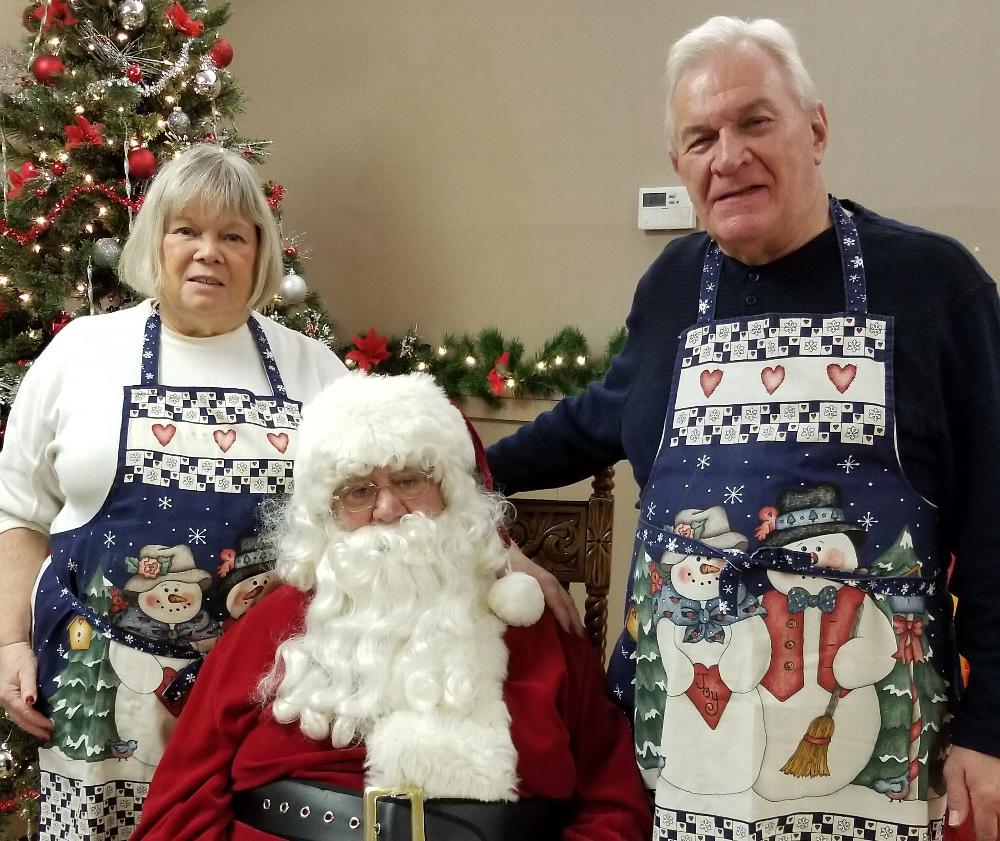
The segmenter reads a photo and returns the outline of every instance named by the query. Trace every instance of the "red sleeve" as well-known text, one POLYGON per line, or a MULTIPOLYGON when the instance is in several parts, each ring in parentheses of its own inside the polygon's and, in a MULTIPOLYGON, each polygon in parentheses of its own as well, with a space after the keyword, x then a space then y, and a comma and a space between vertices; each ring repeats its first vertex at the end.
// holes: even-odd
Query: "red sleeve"
POLYGON ((271 667, 277 645, 301 620, 303 595, 289 587, 281 587, 253 608, 251 612, 226 633, 205 662, 152 781, 139 826, 131 837, 132 841, 220 841, 230 838, 233 818, 232 797, 232 762, 244 738, 256 725, 262 709, 251 700, 258 681, 271 667))
POLYGON ((576 765, 575 819, 562 835, 563 841, 648 841, 652 836, 652 813, 648 797, 637 767, 630 730, 622 711, 608 698, 604 671, 589 641, 558 630, 566 662, 565 717, 576 765))

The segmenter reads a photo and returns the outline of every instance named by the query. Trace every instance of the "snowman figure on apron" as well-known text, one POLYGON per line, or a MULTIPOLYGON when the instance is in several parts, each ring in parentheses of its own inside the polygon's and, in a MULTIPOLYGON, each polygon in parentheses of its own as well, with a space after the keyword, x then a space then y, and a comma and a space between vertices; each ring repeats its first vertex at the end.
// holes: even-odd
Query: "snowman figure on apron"
MULTIPOLYGON (((654 617, 658 647, 668 679, 663 721, 670 721, 669 735, 663 737, 660 749, 663 779, 677 787, 694 793, 719 794, 747 791, 756 780, 764 753, 764 726, 762 706, 757 687, 767 669, 769 644, 762 605, 740 585, 733 611, 724 614, 720 608, 719 576, 723 559, 675 553, 667 550, 659 563, 669 579, 661 585, 654 617), (727 762, 727 775, 718 774, 718 756, 738 738, 753 746, 735 761, 727 762)), ((674 534, 695 538, 714 548, 745 550, 749 542, 744 535, 731 531, 725 508, 717 506, 706 509, 685 509, 675 517, 674 534)))
POLYGON ((221 553, 223 563, 218 567, 220 599, 224 602, 227 616, 223 621, 223 631, 227 630, 255 604, 280 584, 275 568, 276 556, 275 548, 255 535, 250 535, 240 539, 238 546, 239 550, 227 549, 221 553))
POLYGON ((159 761, 181 706, 166 699, 163 693, 178 672, 193 661, 198 652, 207 650, 218 639, 219 625, 202 606, 204 592, 211 583, 211 574, 196 567, 191 549, 184 545, 170 546, 150 544, 140 548, 138 559, 128 559, 128 568, 135 571, 122 588, 130 607, 115 619, 121 629, 155 639, 191 645, 192 659, 152 655, 112 640, 109 646, 109 659, 120 681, 115 702, 115 719, 119 734, 124 742, 134 741, 133 755, 138 761, 153 766, 159 761), (136 722, 142 722, 141 731, 136 730, 136 722))
MULTIPOLYGON (((764 623, 771 640, 771 662, 759 685, 767 740, 760 775, 754 787, 763 798, 774 801, 833 794, 851 783, 871 758, 882 720, 874 684, 890 673, 897 644, 891 623, 867 593, 830 578, 769 570, 767 576, 774 589, 762 597, 767 613, 764 623), (825 748, 829 774, 802 773, 792 758, 803 739, 825 748)), ((762 544, 811 554, 813 565, 849 572, 859 572, 858 551, 867 536, 861 525, 846 521, 839 489, 830 482, 782 493, 773 529, 762 544)))

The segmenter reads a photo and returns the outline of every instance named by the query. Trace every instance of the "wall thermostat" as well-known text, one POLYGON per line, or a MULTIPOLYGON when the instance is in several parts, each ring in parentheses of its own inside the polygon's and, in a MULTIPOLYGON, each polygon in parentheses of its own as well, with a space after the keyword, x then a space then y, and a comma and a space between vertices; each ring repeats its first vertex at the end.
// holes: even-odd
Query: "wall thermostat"
POLYGON ((640 188, 638 206, 638 227, 642 230, 678 230, 693 229, 696 224, 695 212, 686 188, 682 186, 674 187, 640 188))

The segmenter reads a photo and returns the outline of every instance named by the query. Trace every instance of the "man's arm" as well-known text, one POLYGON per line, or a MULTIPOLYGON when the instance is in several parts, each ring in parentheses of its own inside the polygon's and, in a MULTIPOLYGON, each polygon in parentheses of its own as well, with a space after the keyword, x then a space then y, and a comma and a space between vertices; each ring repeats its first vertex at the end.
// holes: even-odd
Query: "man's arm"
POLYGON ((31 588, 48 551, 47 537, 29 528, 14 528, 0 534, 0 590, 4 595, 4 608, 0 613, 0 703, 15 724, 43 741, 51 737, 53 723, 33 708, 37 695, 37 677, 36 662, 30 643, 31 617, 31 588))

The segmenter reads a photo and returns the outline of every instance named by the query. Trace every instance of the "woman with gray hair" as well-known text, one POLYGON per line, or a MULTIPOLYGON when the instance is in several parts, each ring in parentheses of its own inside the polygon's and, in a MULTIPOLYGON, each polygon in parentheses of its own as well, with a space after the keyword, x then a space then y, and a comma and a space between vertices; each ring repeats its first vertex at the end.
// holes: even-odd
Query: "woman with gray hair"
MULTIPOLYGON (((239 154, 216 145, 197 144, 165 165, 147 193, 119 262, 120 278, 149 299, 126 310, 75 320, 59 333, 27 374, 13 408, 0 461, 0 584, 7 608, 0 617, 0 701, 14 722, 41 740, 42 838, 126 839, 136 825, 147 787, 204 653, 213 646, 228 618, 217 590, 227 576, 241 573, 239 548, 255 533, 260 502, 289 491, 300 406, 346 370, 330 349, 253 311, 272 298, 282 275, 279 233, 252 166, 239 154)), ((265 585, 244 589, 262 595, 265 585)))

